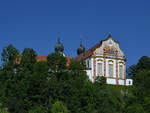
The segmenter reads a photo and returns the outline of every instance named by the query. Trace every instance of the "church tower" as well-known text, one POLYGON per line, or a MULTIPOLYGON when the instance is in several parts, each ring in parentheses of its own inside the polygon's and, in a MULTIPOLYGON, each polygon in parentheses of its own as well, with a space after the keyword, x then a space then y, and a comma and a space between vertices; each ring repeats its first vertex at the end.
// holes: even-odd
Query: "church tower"
POLYGON ((63 54, 64 48, 63 44, 60 42, 60 35, 58 33, 58 41, 54 48, 56 53, 57 52, 58 52, 63 54))
POLYGON ((82 35, 80 33, 80 45, 77 49, 77 54, 79 55, 85 52, 85 48, 82 44, 82 35))

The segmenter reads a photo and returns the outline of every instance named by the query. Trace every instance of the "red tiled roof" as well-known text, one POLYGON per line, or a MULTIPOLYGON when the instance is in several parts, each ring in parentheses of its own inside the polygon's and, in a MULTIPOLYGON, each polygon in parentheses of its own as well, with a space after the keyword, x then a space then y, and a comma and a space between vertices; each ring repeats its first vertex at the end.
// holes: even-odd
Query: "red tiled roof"
POLYGON ((97 44, 91 48, 89 49, 85 52, 76 57, 76 60, 79 61, 83 60, 91 56, 92 54, 93 56, 93 52, 102 45, 102 40, 101 42, 97 44))
POLYGON ((67 63, 66 66, 69 66, 71 61, 71 58, 68 56, 64 57, 67 59, 67 63))
MULTIPOLYGON (((47 61, 47 56, 37 56, 36 60, 38 61, 36 62, 43 61, 47 61)), ((69 56, 65 56, 65 57, 67 60, 66 66, 69 66, 71 61, 71 58, 69 56)))
POLYGON ((37 56, 36 58, 37 62, 42 61, 47 61, 47 56, 37 56))
MULTIPOLYGON (((47 60, 47 56, 37 56, 36 59, 37 62, 44 61, 46 62, 47 60)), ((66 66, 69 66, 71 61, 71 58, 69 56, 65 56, 65 57, 67 60, 66 66)), ((21 56, 23 55, 18 55, 18 57, 15 62, 16 64, 20 64, 21 60, 21 56)))

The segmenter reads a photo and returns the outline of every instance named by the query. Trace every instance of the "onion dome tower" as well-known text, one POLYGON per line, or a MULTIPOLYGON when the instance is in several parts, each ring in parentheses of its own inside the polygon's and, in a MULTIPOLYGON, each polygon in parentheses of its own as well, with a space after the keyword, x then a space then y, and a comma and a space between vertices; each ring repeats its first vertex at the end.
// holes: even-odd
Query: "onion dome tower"
POLYGON ((58 41, 56 45, 55 46, 55 52, 58 52, 63 53, 64 49, 64 47, 62 43, 60 41, 60 36, 58 34, 58 41))
POLYGON ((80 33, 80 45, 77 49, 77 54, 79 55, 85 52, 85 48, 82 44, 82 38, 80 33))

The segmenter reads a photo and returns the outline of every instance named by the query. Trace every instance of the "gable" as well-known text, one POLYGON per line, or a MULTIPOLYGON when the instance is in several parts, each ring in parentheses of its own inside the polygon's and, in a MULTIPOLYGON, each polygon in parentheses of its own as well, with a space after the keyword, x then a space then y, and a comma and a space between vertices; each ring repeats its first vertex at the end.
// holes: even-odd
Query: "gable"
POLYGON ((125 59, 125 56, 121 49, 120 50, 119 43, 113 39, 111 35, 109 35, 107 39, 103 40, 102 41, 91 48, 89 49, 85 52, 76 57, 76 61, 77 60, 79 61, 84 60, 93 55, 105 55, 103 54, 110 56, 117 56, 122 58, 125 59))
POLYGON ((125 57, 124 53, 122 51, 119 46, 119 43, 115 41, 112 37, 110 37, 107 39, 102 41, 102 42, 101 46, 94 51, 94 55, 105 55, 103 54, 110 56, 112 56, 125 57))

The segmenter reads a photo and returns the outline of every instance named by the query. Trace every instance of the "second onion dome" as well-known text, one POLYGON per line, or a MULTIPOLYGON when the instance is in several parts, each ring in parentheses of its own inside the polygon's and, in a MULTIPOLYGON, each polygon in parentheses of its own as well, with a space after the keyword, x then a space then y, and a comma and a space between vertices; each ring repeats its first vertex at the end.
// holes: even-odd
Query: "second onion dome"
POLYGON ((81 37, 82 37, 80 33, 80 46, 77 48, 77 54, 79 55, 85 52, 86 51, 84 46, 82 44, 82 38, 81 37))
POLYGON ((55 46, 55 52, 58 52, 63 53, 64 49, 64 47, 62 43, 60 42, 60 38, 58 36, 58 42, 55 46))
POLYGON ((85 49, 83 45, 81 43, 80 45, 77 49, 77 54, 79 55, 85 52, 85 49))

